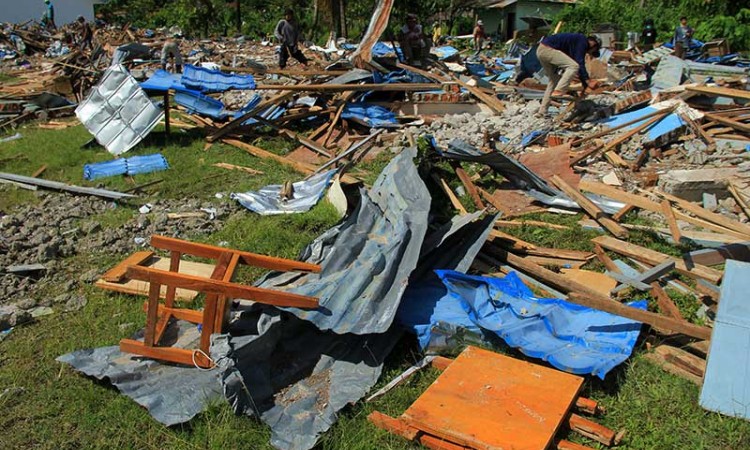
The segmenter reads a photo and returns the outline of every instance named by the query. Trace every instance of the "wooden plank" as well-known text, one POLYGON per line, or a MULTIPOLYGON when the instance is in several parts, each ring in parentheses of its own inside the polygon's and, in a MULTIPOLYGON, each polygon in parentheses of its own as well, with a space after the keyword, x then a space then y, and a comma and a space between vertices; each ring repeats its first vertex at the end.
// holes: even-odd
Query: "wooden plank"
POLYGON ((158 235, 151 236, 151 244, 153 247, 172 251, 177 251, 195 256, 213 259, 218 259, 224 253, 229 252, 238 254, 244 264, 273 270, 286 271, 297 271, 317 273, 322 269, 319 265, 247 252, 236 250, 231 250, 221 247, 187 241, 179 239, 158 235))
MULTIPOLYGON (((95 284, 96 287, 120 293, 135 295, 148 296, 149 283, 139 280, 129 280, 125 279, 119 283, 114 283, 99 279, 95 284)), ((213 265, 189 261, 181 261, 181 272, 191 275, 202 277, 209 277, 213 269, 213 265)), ((169 270, 170 260, 167 258, 154 257, 146 266, 164 270, 169 270)), ((195 291, 177 288, 175 298, 184 301, 191 301, 199 294, 195 291)), ((162 286, 161 294, 161 298, 166 299, 167 286, 162 286)))
POLYGON ((150 251, 140 251, 132 254, 116 266, 105 273, 101 278, 107 282, 118 283, 124 281, 128 267, 135 265, 140 265, 152 258, 154 256, 154 252, 150 251))
POLYGON ((173 347, 146 347, 142 342, 129 339, 122 339, 119 344, 120 350, 124 353, 130 353, 150 358, 162 360, 184 365, 191 366, 197 365, 204 368, 209 368, 213 366, 213 362, 198 351, 173 347))
MULTIPOLYGON (((214 332, 223 332, 225 323, 227 323, 229 311, 229 299, 225 296, 219 296, 217 302, 217 312, 215 315, 214 332)), ((227 282, 231 282, 240 260, 240 255, 237 253, 233 253, 222 280, 227 282)))
POLYGON ((248 173, 252 175, 261 175, 265 173, 248 167, 225 163, 216 163, 212 166, 229 170, 233 170, 242 171, 248 173))
POLYGON ((605 267, 609 271, 613 273, 621 273, 619 268, 610 257, 609 257, 601 246, 594 244, 594 252, 596 256, 605 267))
POLYGON ((445 180, 434 173, 431 174, 437 184, 439 185, 446 195, 454 208, 459 211, 459 214, 464 215, 469 214, 463 206, 458 198, 450 187, 445 180))
POLYGON ((666 345, 659 345, 654 348, 654 351, 646 354, 645 358, 668 372, 674 375, 687 380, 698 386, 702 385, 704 375, 706 368, 706 361, 684 350, 666 345))
POLYGON ((729 180, 728 186, 728 190, 740 207, 747 218, 750 218, 750 207, 745 199, 741 193, 740 189, 736 185, 733 180, 729 180))
POLYGON ((562 439, 556 442, 556 450, 594 450, 593 448, 562 439))
POLYGON ((503 103, 493 95, 489 95, 485 93, 480 89, 476 87, 468 85, 468 84, 460 80, 458 77, 451 75, 451 78, 456 82, 462 87, 467 90, 475 97, 481 101, 491 109, 497 114, 501 114, 506 109, 503 103))
POLYGON ((651 289, 652 296, 656 299, 661 313, 667 316, 683 320, 685 320, 679 309, 669 296, 665 290, 660 286, 658 282, 655 281, 651 283, 652 291, 651 289))
POLYGON ((576 414, 571 414, 568 420, 568 425, 571 430, 580 434, 588 438, 599 442, 608 447, 614 445, 616 433, 612 430, 597 423, 576 414))
POLYGON ((702 219, 716 224, 728 229, 745 235, 750 237, 750 226, 728 218, 720 214, 715 213, 705 209, 695 204, 661 191, 656 191, 657 194, 675 204, 684 210, 702 219))
POLYGON ((513 267, 526 273, 536 279, 568 293, 568 301, 595 309, 603 311, 660 328, 670 330, 701 339, 710 339, 711 329, 671 318, 647 311, 625 305, 602 295, 582 284, 568 279, 564 276, 527 261, 511 253, 506 252, 504 259, 513 267))
POLYGON ((521 219, 517 221, 501 220, 495 220, 495 227, 516 227, 533 226, 546 228, 558 230, 570 230, 570 227, 562 225, 548 223, 546 222, 530 220, 521 219))
POLYGON ((709 266, 722 264, 728 259, 733 259, 741 261, 750 262, 750 242, 732 243, 715 248, 709 249, 702 249, 683 254, 683 259, 693 264, 700 264, 709 266))
POLYGON ((318 308, 318 299, 311 297, 281 291, 264 289, 216 280, 212 280, 183 274, 177 274, 166 271, 135 266, 131 266, 128 270, 128 277, 159 284, 173 285, 177 287, 194 290, 208 294, 217 294, 240 299, 245 299, 272 305, 279 306, 307 308, 318 308))
POLYGON ((744 133, 750 133, 750 125, 728 118, 708 113, 704 113, 706 118, 713 121, 726 125, 736 130, 740 131, 744 133))
POLYGON ((312 165, 295 161, 267 151, 255 146, 236 139, 223 139, 222 142, 229 145, 242 149, 254 156, 264 159, 271 159, 283 165, 289 166, 301 173, 308 175, 313 174, 317 168, 312 165))
POLYGON ((48 164, 44 164, 31 175, 32 178, 38 178, 41 174, 45 172, 48 166, 46 165, 48 164))
POLYGON ((206 138, 208 142, 214 142, 241 126, 244 122, 262 112, 271 106, 278 104, 287 100, 293 96, 295 92, 288 90, 284 90, 274 97, 261 103, 250 111, 235 119, 229 122, 206 138))
POLYGON ((623 207, 616 213, 611 218, 617 222, 620 222, 625 216, 631 212, 636 209, 636 206, 631 204, 625 204, 625 206, 623 207))
POLYGON ((604 407, 597 401, 584 397, 579 396, 576 400, 575 408, 579 410, 586 413, 592 415, 598 415, 604 412, 604 407))
POLYGON ((367 416, 368 421, 377 427, 404 438, 411 441, 415 440, 420 432, 417 428, 411 427, 400 420, 386 415, 378 411, 374 411, 367 416))
POLYGON ((452 165, 457 176, 466 189, 467 192, 472 199, 475 205, 479 209, 484 209, 485 206, 480 197, 476 186, 468 175, 458 162, 454 162, 452 165))
MULTIPOLYGON (((184 320, 192 323, 199 324, 203 322, 203 315, 202 311, 179 308, 167 308, 166 306, 159 304, 158 309, 158 315, 161 316, 168 314, 179 320, 184 320)), ((144 302, 144 312, 148 312, 148 302, 144 302)))
MULTIPOLYGON (((616 188, 600 183, 582 180, 579 186, 579 190, 595 193, 627 204, 631 204, 639 208, 662 214, 662 208, 660 203, 653 201, 643 196, 626 192, 616 188)), ((741 238, 746 238, 746 235, 715 224, 674 211, 675 219, 690 223, 706 229, 710 229, 723 234, 727 234, 741 238)))
POLYGON ((585 285, 603 296, 609 296, 610 291, 616 287, 617 281, 605 274, 586 270, 572 269, 562 269, 560 272, 568 279, 585 285))
POLYGON ((682 236, 680 229, 678 225, 673 211, 670 202, 666 200, 664 200, 661 205, 663 214, 666 219, 673 239, 675 244, 679 244, 681 240, 682 236))
POLYGON ((505 248, 516 251, 521 250, 531 250, 536 248, 535 245, 522 240, 511 235, 498 230, 493 229, 490 232, 488 239, 505 248))
POLYGON ((331 159, 331 154, 325 149, 320 146, 316 143, 290 130, 286 129, 282 129, 280 132, 296 140, 306 147, 321 155, 331 159))
POLYGON ((689 86, 685 88, 689 91, 695 92, 711 96, 719 96, 737 99, 750 100, 750 91, 719 87, 697 86, 689 86))
POLYGON ((255 90, 278 90, 298 92, 313 92, 326 93, 345 92, 349 91, 356 92, 366 92, 370 91, 381 92, 405 92, 428 91, 445 88, 449 83, 438 84, 434 83, 393 83, 371 84, 307 84, 289 85, 257 84, 255 90))
POLYGON ((569 197, 573 199, 585 211, 590 215, 606 229, 618 238, 626 239, 629 235, 627 230, 607 216, 602 210, 580 192, 571 186, 556 175, 552 177, 552 182, 559 188, 569 197))
POLYGON ((679 259, 660 253, 656 251, 618 240, 608 236, 600 236, 591 240, 593 242, 608 250, 622 254, 651 265, 658 265, 666 261, 674 261, 676 270, 685 275, 695 278, 702 278, 713 283, 718 283, 722 276, 722 272, 700 265, 691 265, 689 268, 684 260, 679 259))

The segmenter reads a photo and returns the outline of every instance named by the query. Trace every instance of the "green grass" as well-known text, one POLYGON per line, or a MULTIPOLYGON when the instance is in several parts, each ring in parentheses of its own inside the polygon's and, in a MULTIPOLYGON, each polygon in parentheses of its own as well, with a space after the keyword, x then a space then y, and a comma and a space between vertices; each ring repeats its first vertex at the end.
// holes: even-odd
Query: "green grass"
MULTIPOLYGON (((108 384, 90 379, 55 361, 55 357, 74 350, 115 344, 143 326, 142 298, 110 293, 87 285, 74 288, 88 297, 88 304, 77 313, 57 313, 16 329, 0 343, 0 392, 13 386, 25 389, 19 394, 0 398, 0 426, 3 448, 96 449, 126 448, 149 449, 269 449, 269 428, 250 418, 234 416, 226 404, 216 404, 184 426, 167 428, 154 421, 147 412, 108 384)), ((652 365, 642 357, 646 349, 639 343, 635 356, 612 372, 605 381, 588 379, 583 394, 601 401, 609 411, 597 421, 611 428, 629 430, 621 449, 750 449, 750 423, 703 411, 698 405, 699 388, 652 365)), ((215 192, 239 191, 300 177, 277 163, 260 160, 234 148, 216 144, 204 152, 203 141, 192 134, 177 134, 167 142, 159 131, 130 154, 164 153, 172 167, 167 172, 134 176, 136 185, 163 178, 164 182, 147 189, 146 196, 91 218, 110 228, 120 226, 135 214, 133 206, 161 198, 194 198, 213 201, 215 192), (211 167, 219 161, 261 169, 266 174, 257 176, 211 167)), ((28 160, 7 160, 0 165, 1 171, 29 174, 45 163, 49 166, 44 178, 121 190, 133 187, 123 177, 86 182, 82 178, 82 164, 110 158, 102 149, 79 149, 90 137, 79 127, 56 131, 39 130, 23 127, 24 140, 0 146, 0 160, 22 153, 28 160)), ((331 205, 323 202, 306 214, 262 218, 245 211, 228 217, 225 226, 215 234, 188 236, 194 240, 216 244, 224 241, 229 247, 294 258, 306 244, 339 220, 331 205)), ((374 409, 397 417, 438 377, 438 371, 427 369, 373 403, 360 403, 344 409, 332 429, 323 436, 319 447, 328 450, 414 449, 419 447, 371 426, 365 417, 374 409)), ((557 248, 591 249, 589 239, 597 234, 578 228, 578 217, 543 214, 528 218, 571 226, 569 232, 528 226, 504 230, 536 244, 557 248)), ((408 335, 389 358, 377 388, 423 357, 408 335)), ((121 255, 102 254, 71 257, 63 267, 72 280, 91 268, 104 270, 122 259, 121 255)), ((36 201, 36 194, 5 187, 0 196, 0 210, 11 210, 18 205, 36 201)), ((673 254, 678 250, 653 237, 634 234, 637 243, 673 254)), ((688 319, 695 302, 669 291, 688 319)), ((563 432, 565 438, 596 448, 602 447, 587 439, 563 432)), ((387 162, 385 157, 359 167, 375 172, 387 162)), ((286 152, 282 142, 257 143, 271 151, 286 152)), ((249 282, 260 274, 259 270, 242 271, 238 281, 249 282)), ((60 294, 52 288, 38 295, 48 298, 60 294)))

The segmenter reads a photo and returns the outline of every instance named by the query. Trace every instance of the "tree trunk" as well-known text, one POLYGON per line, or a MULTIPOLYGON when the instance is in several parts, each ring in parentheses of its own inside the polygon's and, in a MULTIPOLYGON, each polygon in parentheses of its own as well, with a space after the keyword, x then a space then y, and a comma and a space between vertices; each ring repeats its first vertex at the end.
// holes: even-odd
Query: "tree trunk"
POLYGON ((346 10, 345 0, 338 0, 339 2, 340 25, 340 36, 346 38, 347 37, 346 10))

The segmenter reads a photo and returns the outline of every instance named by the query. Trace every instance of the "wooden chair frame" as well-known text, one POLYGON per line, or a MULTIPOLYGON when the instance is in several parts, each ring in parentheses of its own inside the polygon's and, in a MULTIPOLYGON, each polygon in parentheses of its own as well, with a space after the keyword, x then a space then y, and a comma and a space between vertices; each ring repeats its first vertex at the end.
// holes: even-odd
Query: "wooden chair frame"
POLYGON ((240 298, 277 306, 315 309, 318 305, 318 298, 233 283, 231 280, 238 265, 242 264, 280 271, 320 272, 320 266, 302 262, 279 258, 154 235, 151 239, 151 246, 170 251, 170 270, 166 271, 135 265, 128 266, 127 278, 149 282, 149 298, 145 305, 147 317, 143 342, 131 339, 120 340, 120 351, 175 363, 210 368, 213 364, 208 355, 211 334, 222 332, 226 324, 231 298, 240 298), (199 349, 188 349, 158 346, 171 318, 183 320, 202 325, 199 349), (211 278, 198 277, 179 273, 180 261, 184 254, 217 260, 211 278), (193 290, 206 294, 204 310, 199 311, 174 307, 176 288, 193 290), (161 285, 167 286, 164 304, 160 304, 161 285))

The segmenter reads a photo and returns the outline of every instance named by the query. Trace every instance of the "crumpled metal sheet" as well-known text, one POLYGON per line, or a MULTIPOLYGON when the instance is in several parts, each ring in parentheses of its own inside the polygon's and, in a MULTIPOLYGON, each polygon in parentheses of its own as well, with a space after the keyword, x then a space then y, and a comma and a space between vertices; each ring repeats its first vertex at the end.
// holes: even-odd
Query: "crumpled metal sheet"
POLYGON ((371 128, 391 128, 400 126, 395 113, 381 106, 364 103, 347 103, 344 107, 341 117, 343 119, 352 119, 360 122, 371 128))
POLYGON ((195 89, 204 92, 223 92, 231 89, 244 90, 250 90, 255 89, 256 85, 253 75, 246 75, 230 74, 217 70, 213 70, 187 64, 184 68, 181 80, 182 84, 191 89, 195 89))
POLYGON ((212 118, 216 120, 225 120, 233 114, 225 110, 225 106, 221 101, 195 91, 177 91, 174 96, 175 103, 186 108, 188 114, 196 114, 212 118))
POLYGON ((101 145, 105 147, 111 154, 118 155, 130 150, 145 138, 161 120, 163 113, 149 98, 137 82, 122 65, 113 65, 106 71, 99 84, 92 90, 87 98, 76 109, 76 116, 101 145))
POLYGON ((148 80, 140 83, 141 87, 146 90, 161 92, 166 92, 170 90, 175 90, 179 92, 186 91, 190 91, 186 86, 181 83, 181 74, 173 74, 162 69, 158 69, 154 73, 148 80))
MULTIPOLYGON (((258 416, 272 428, 272 445, 282 450, 307 450, 316 445, 320 435, 336 422, 338 411, 362 398, 376 383, 381 373, 384 361, 402 334, 393 327, 384 333, 367 335, 339 334, 319 330, 311 324, 274 309, 253 304, 246 318, 233 324, 251 330, 260 330, 261 337, 247 336, 213 341, 222 346, 227 358, 222 359, 226 368, 222 377, 226 395, 235 410, 251 416, 258 416), (294 364, 283 363, 294 360, 294 364)), ((467 270, 479 252, 494 224, 496 217, 490 216, 480 219, 481 212, 465 216, 459 216, 427 237, 423 242, 419 257, 420 263, 410 278, 410 283, 427 278, 437 279, 434 272, 437 267, 467 270)))
POLYGON ((313 176, 305 180, 293 184, 293 198, 286 200, 282 200, 280 195, 283 187, 282 185, 271 185, 263 187, 258 192, 252 191, 241 193, 231 193, 230 198, 237 201, 243 206, 252 211, 262 215, 274 215, 299 213, 309 211, 323 196, 337 170, 333 169, 313 176))
MULTIPOLYGON (((404 297, 398 318, 402 324, 416 333, 422 348, 438 350, 449 345, 455 336, 467 331, 479 335, 486 331, 496 334, 512 347, 518 348, 526 355, 544 360, 561 370, 582 375, 593 374, 603 379, 607 373, 629 357, 640 332, 641 323, 557 299, 542 299, 534 297, 515 271, 503 278, 471 276, 453 271, 437 270, 440 281, 415 284, 404 297)), ((643 310, 647 304, 644 300, 629 304, 643 310)))
POLYGON ((319 298, 319 307, 315 310, 288 309, 296 316, 313 323, 322 330, 329 330, 339 333, 369 334, 385 332, 393 321, 401 295, 406 287, 409 276, 417 264, 419 253, 427 228, 431 197, 415 166, 416 149, 411 148, 404 150, 388 164, 370 191, 362 193, 362 201, 345 222, 320 236, 302 252, 302 260, 322 266, 322 272, 315 274, 283 273, 271 273, 259 283, 259 287, 278 289, 319 298))
MULTIPOLYGON (((219 377, 221 372, 219 368, 207 371, 185 366, 163 364, 154 360, 122 353, 117 345, 92 349, 80 350, 58 357, 57 361, 68 364, 88 376, 101 380, 108 379, 121 393, 147 409, 154 419, 169 426, 186 422, 204 410, 209 403, 217 401, 223 397, 222 387, 219 377)), ((179 321, 169 327, 165 338, 172 332, 186 335, 192 332, 195 337, 199 337, 195 325, 179 321)), ((212 353, 213 358, 219 358, 212 353)))

